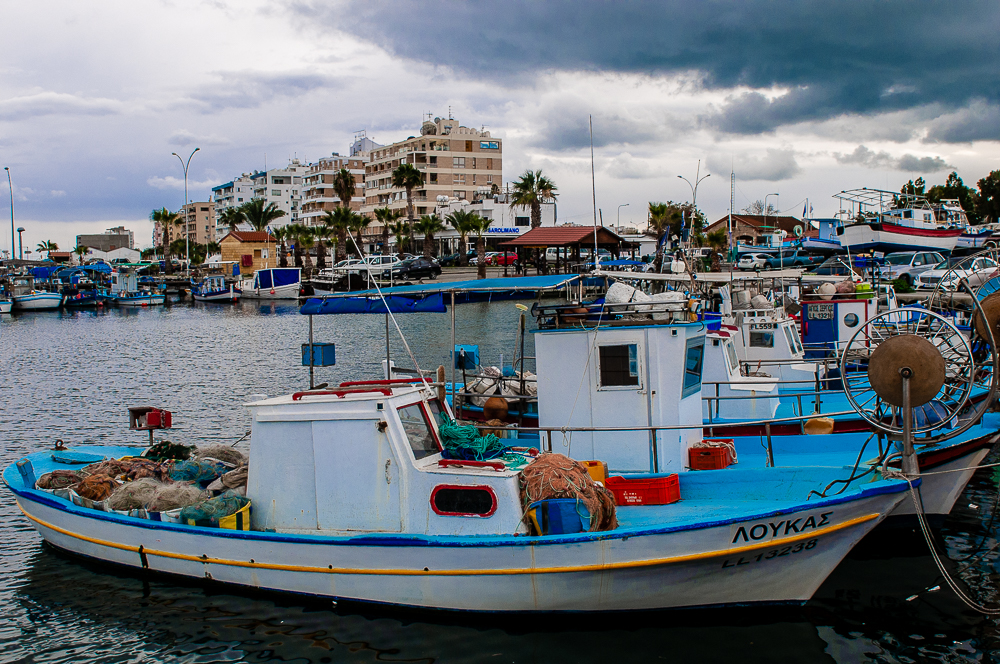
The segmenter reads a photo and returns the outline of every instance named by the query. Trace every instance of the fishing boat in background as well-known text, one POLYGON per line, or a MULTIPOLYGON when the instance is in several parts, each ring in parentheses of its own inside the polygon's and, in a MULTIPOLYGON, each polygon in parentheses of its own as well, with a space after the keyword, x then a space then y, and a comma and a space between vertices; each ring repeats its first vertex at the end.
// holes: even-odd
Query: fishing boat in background
POLYGON ((240 285, 241 297, 256 299, 296 299, 300 296, 301 284, 301 269, 297 267, 287 267, 285 268, 264 268, 257 270, 251 278, 243 280, 240 285))
POLYGON ((63 294, 44 291, 35 289, 35 277, 28 275, 12 277, 11 292, 14 310, 26 311, 31 310, 54 310, 60 308, 64 299, 63 294))
POLYGON ((195 301, 222 302, 236 302, 239 298, 241 294, 241 290, 235 287, 234 284, 226 284, 225 276, 217 275, 212 275, 204 277, 200 282, 193 285, 191 292, 192 296, 195 301))
POLYGON ((843 191, 834 196, 841 204, 841 212, 851 218, 836 230, 840 243, 852 253, 911 251, 931 250, 949 252, 953 250, 969 224, 963 212, 940 206, 936 209, 924 196, 875 189, 863 188, 843 191))
POLYGON ((125 307, 141 307, 163 305, 166 297, 164 293, 157 293, 149 289, 139 288, 136 270, 128 266, 119 266, 111 275, 111 288, 107 299, 116 306, 125 307))

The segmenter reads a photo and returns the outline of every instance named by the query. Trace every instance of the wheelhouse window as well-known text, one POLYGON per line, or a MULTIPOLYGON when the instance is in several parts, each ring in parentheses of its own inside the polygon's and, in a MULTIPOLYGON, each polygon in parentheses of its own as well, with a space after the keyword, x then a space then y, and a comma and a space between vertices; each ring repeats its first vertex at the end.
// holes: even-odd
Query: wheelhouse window
POLYGON ((435 513, 446 516, 487 517, 492 515, 497 510, 497 501, 493 490, 488 486, 480 485, 470 486, 448 485, 437 485, 431 493, 431 506, 435 513))
POLYGON ((773 331, 761 332, 763 331, 751 331, 749 337, 749 345, 752 347, 759 347, 774 348, 774 335, 773 331))
POLYGON ((623 344, 621 345, 607 345, 599 346, 599 361, 600 387, 639 386, 638 355, 637 344, 623 344))
POLYGON ((683 390, 682 398, 699 392, 701 388, 703 366, 704 348, 704 337, 689 339, 687 342, 685 354, 685 368, 683 390))
POLYGON ((738 373, 738 360, 733 343, 730 341, 726 341, 725 346, 729 362, 730 365, 733 371, 738 373))
POLYGON ((419 402, 408 406, 402 407, 397 410, 410 447, 414 455, 415 459, 419 460, 442 451, 440 447, 426 413, 419 402))

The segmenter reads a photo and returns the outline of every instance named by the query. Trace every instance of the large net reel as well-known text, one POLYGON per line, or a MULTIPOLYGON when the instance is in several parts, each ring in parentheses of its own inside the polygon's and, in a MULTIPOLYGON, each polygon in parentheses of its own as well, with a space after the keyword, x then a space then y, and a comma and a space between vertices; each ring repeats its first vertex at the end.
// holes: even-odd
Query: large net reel
POLYGON ((845 393, 852 406, 871 426, 893 438, 900 438, 906 433, 914 435, 936 433, 934 440, 943 440, 958 435, 973 425, 979 419, 976 413, 969 414, 979 370, 970 341, 948 318, 923 309, 904 308, 892 310, 871 318, 858 329, 845 347, 840 359, 840 367, 845 393), (908 400, 912 415, 909 432, 905 431, 904 403, 908 400))

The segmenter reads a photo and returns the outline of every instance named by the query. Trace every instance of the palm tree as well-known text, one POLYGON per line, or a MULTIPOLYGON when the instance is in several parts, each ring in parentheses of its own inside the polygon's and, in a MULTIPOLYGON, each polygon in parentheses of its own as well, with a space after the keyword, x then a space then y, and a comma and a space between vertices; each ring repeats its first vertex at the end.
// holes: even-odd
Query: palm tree
POLYGON ((402 216, 402 212, 398 210, 392 210, 388 207, 374 209, 375 218, 382 224, 382 252, 387 254, 389 243, 390 225, 397 221, 402 216))
POLYGON ((318 225, 310 227, 316 239, 316 249, 317 255, 316 266, 317 270, 323 270, 327 267, 326 258, 327 249, 323 242, 329 241, 333 229, 327 225, 322 223, 318 225))
POLYGON ((656 254, 654 262, 654 271, 658 273, 661 272, 663 257, 663 247, 665 236, 671 229, 670 209, 667 203, 657 203, 649 202, 648 207, 649 215, 648 228, 654 232, 656 239, 656 254))
POLYGON ((513 185, 513 194, 511 198, 510 207, 526 207, 530 209, 531 228, 538 228, 541 224, 541 204, 556 197, 557 188, 553 181, 543 175, 540 169, 536 171, 526 170, 513 185))
POLYGON ((81 265, 83 264, 84 256, 86 256, 89 251, 89 248, 81 245, 74 248, 73 253, 77 256, 78 260, 81 265))
POLYGON ((298 234, 298 244, 300 244, 304 255, 304 270, 306 279, 310 278, 312 270, 312 260, 310 252, 314 245, 316 236, 313 228, 307 227, 303 227, 298 234))
POLYGON ((459 210, 448 215, 446 219, 449 224, 453 226, 460 236, 459 265, 466 268, 468 265, 467 236, 474 230, 470 223, 470 218, 476 215, 466 210, 459 210))
POLYGON ((288 230, 288 226, 278 227, 272 231, 272 235, 279 244, 279 267, 287 267, 288 263, 287 258, 286 241, 290 236, 288 230))
POLYGON ((304 230, 304 226, 297 224, 289 224, 284 227, 286 234, 286 239, 292 242, 294 247, 293 251, 294 263, 296 267, 303 267, 302 251, 300 237, 300 233, 304 230))
POLYGON ((355 192, 356 183, 354 175, 348 169, 342 168, 335 175, 333 179, 333 188, 341 202, 343 208, 349 208, 355 192))
POLYGON ((407 217, 409 228, 409 234, 412 238, 413 233, 414 217, 414 210, 412 200, 412 192, 414 188, 423 185, 423 174, 411 164, 404 163, 392 171, 392 186, 405 188, 407 217))
POLYGON ((336 234, 337 240, 335 262, 340 262, 346 258, 347 248, 347 233, 349 232, 353 218, 353 212, 347 207, 339 207, 331 211, 325 212, 322 219, 325 225, 331 227, 336 234))
POLYGON ((158 210, 153 210, 150 215, 150 220, 155 224, 159 224, 161 229, 164 266, 164 274, 172 274, 172 265, 169 256, 169 229, 174 226, 181 225, 181 219, 179 214, 170 212, 165 207, 158 210))
POLYGON ((711 272, 719 271, 720 267, 719 253, 727 244, 727 239, 725 231, 721 230, 717 230, 707 234, 706 238, 710 246, 713 250, 711 258, 711 272))
POLYGON ((396 245, 397 253, 401 257, 404 252, 404 247, 408 248, 409 238, 408 232, 409 227, 406 221, 397 220, 396 221, 390 222, 388 226, 389 230, 396 238, 396 245))
POLYGON ((46 240, 36 245, 36 251, 40 253, 43 252, 49 253, 58 250, 58 245, 50 240, 46 240))
POLYGON ((212 241, 207 243, 206 248, 208 255, 212 255, 217 254, 221 252, 221 245, 217 242, 212 241))
POLYGON ((423 242, 423 257, 430 259, 434 255, 434 234, 444 229, 444 226, 436 215, 423 215, 420 220, 416 223, 416 231, 424 235, 423 242))
POLYGON ((284 211, 278 208, 276 204, 272 202, 265 205, 265 201, 262 199, 255 198, 243 204, 240 208, 245 221, 256 231, 265 231, 270 223, 272 221, 286 215, 284 211))
POLYGON ((372 219, 368 216, 356 213, 352 213, 352 220, 350 224, 349 229, 355 233, 356 247, 359 259, 363 259, 362 244, 362 232, 372 223, 372 219))
POLYGON ((491 223, 491 219, 485 219, 473 212, 468 219, 469 231, 476 234, 477 240, 477 279, 486 279, 485 244, 485 235, 491 223))
POLYGON ((247 220, 241 207, 230 207, 223 210, 219 216, 219 222, 228 226, 229 230, 233 231, 237 230, 239 224, 247 220))

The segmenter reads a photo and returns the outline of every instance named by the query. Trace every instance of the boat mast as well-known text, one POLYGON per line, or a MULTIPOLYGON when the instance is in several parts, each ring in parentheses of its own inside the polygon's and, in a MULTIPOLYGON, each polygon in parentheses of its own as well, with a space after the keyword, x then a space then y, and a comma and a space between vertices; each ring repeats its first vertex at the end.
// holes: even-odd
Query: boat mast
POLYGON ((594 161, 593 127, 592 122, 592 115, 590 115, 589 120, 591 151, 592 181, 593 217, 594 237, 594 250, 595 270, 599 269, 598 247, 597 234, 597 217, 596 194, 596 181, 594 161))

